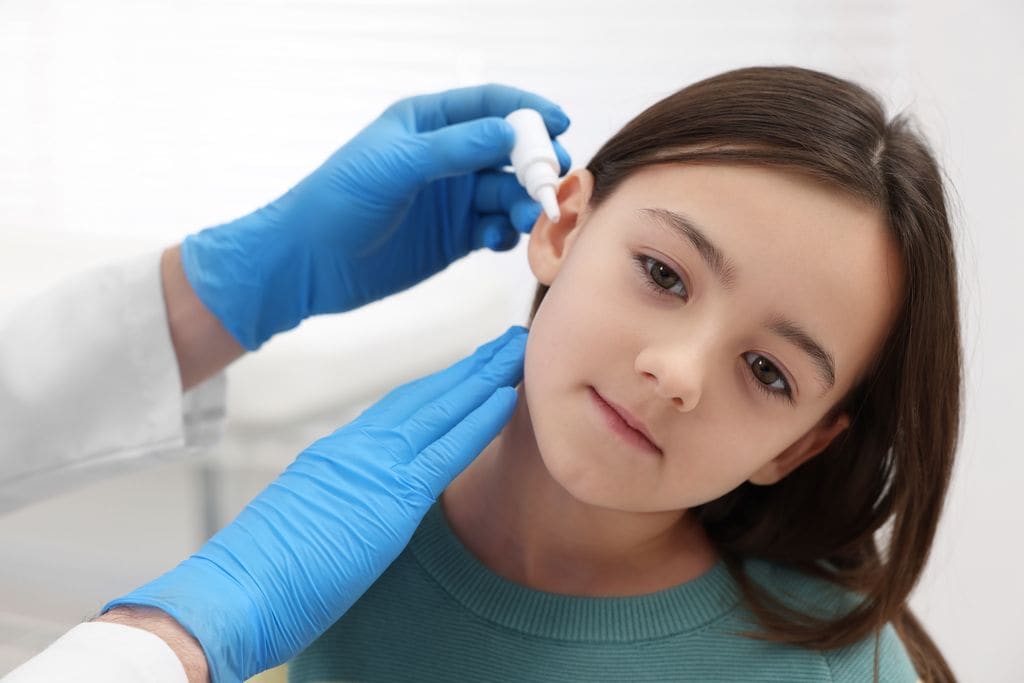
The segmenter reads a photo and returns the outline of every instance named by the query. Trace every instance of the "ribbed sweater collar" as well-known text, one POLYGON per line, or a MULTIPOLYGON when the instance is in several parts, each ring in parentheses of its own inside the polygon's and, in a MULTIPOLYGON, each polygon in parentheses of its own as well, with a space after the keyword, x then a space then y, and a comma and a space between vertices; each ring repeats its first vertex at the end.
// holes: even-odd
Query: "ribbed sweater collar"
POLYGON ((446 520, 440 504, 434 504, 426 515, 409 546, 413 555, 428 573, 459 603, 482 618, 507 628, 538 637, 570 641, 605 642, 627 642, 660 638, 701 628, 732 610, 739 602, 739 590, 722 561, 698 578, 654 593, 627 597, 579 597, 534 590, 503 578, 479 562, 454 534, 446 520))

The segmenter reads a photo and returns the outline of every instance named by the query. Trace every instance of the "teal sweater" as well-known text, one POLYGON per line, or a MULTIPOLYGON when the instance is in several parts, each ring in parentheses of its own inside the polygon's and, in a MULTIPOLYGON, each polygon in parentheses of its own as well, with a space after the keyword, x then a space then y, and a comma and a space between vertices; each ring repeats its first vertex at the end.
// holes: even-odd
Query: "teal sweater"
MULTIPOLYGON (((654 593, 633 597, 577 597, 536 591, 506 580, 484 567, 453 534, 439 505, 434 504, 404 552, 343 618, 290 664, 290 681, 442 682, 477 681, 787 681, 872 681, 876 638, 825 653, 738 636, 736 632, 751 629, 752 619, 740 602, 738 588, 722 563, 697 579, 654 593)), ((748 562, 750 576, 791 605, 815 609, 848 609, 853 598, 828 584, 765 562, 748 562)), ((913 682, 917 678, 904 648, 890 626, 880 635, 880 681, 913 682)))

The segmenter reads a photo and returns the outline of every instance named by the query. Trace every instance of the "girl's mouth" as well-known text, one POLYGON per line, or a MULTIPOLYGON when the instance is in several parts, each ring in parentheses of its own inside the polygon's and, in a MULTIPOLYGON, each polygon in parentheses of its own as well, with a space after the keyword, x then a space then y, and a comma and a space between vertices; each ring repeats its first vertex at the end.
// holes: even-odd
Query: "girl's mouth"
POLYGON ((663 452, 642 432, 629 425, 635 418, 623 413, 604 398, 592 387, 588 387, 593 403, 600 413, 606 425, 614 432, 630 444, 648 453, 660 456, 663 452))

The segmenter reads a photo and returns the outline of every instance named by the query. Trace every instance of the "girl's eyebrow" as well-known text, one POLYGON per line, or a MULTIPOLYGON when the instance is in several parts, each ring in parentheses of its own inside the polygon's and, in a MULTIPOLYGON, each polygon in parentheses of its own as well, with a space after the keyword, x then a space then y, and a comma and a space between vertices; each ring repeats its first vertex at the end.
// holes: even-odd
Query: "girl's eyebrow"
POLYGON ((818 370, 819 381, 825 386, 825 393, 832 389, 835 383, 835 364, 833 355, 826 350, 811 336, 795 322, 783 316, 776 314, 769 318, 765 325, 773 333, 798 347, 808 355, 818 370))
MULTIPOLYGON (((725 291, 731 293, 735 288, 737 269, 733 261, 692 221, 682 214, 663 208, 644 208, 639 211, 645 221, 667 229, 674 236, 682 239, 696 250, 710 270, 714 273, 725 291)), ((824 385, 826 392, 832 389, 835 383, 835 357, 797 323, 779 314, 774 314, 765 321, 764 326, 777 336, 794 345, 808 355, 817 368, 820 382, 824 385)))
POLYGON ((650 221, 662 227, 668 228, 670 233, 678 237, 683 237, 692 247, 696 249, 711 271, 715 274, 723 288, 730 293, 734 290, 737 270, 734 264, 690 219, 676 212, 661 208, 645 208, 640 210, 641 214, 650 221))

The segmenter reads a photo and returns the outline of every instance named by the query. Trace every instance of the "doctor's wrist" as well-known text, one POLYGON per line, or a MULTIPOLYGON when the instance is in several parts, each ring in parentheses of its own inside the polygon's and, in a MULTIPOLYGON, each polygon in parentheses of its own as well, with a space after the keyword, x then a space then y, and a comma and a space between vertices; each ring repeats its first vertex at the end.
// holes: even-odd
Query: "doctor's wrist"
POLYGON ((244 354, 244 349, 219 320, 201 301, 191 286, 185 274, 179 245, 164 251, 161 257, 160 274, 171 338, 178 363, 183 390, 187 390, 221 371, 226 366, 244 354))
POLYGON ((182 663, 189 683, 209 683, 210 679, 208 666, 205 654, 199 642, 172 617, 161 610, 150 606, 116 606, 93 621, 113 623, 145 630, 159 637, 167 644, 182 663))

